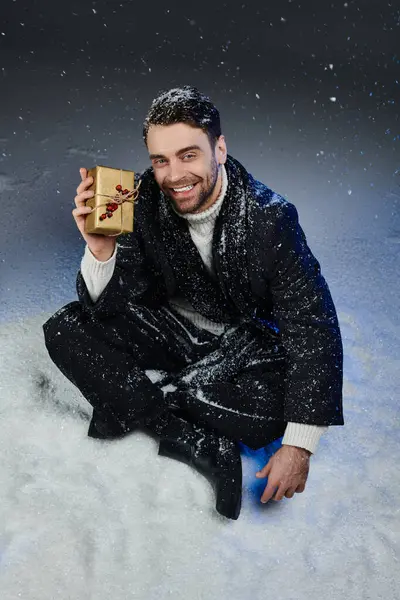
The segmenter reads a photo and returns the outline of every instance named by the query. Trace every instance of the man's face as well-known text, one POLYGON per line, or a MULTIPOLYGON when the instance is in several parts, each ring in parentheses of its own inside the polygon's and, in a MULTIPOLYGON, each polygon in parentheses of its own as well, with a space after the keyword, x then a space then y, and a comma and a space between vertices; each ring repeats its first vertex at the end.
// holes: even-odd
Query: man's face
POLYGON ((153 125, 148 129, 147 146, 156 181, 163 192, 172 202, 177 212, 184 214, 200 212, 210 206, 216 199, 219 193, 221 184, 220 165, 226 162, 226 148, 224 138, 221 135, 214 149, 211 148, 208 137, 201 129, 192 127, 184 123, 179 123, 171 125, 153 125), (185 191, 175 191, 187 186, 195 186, 185 191))

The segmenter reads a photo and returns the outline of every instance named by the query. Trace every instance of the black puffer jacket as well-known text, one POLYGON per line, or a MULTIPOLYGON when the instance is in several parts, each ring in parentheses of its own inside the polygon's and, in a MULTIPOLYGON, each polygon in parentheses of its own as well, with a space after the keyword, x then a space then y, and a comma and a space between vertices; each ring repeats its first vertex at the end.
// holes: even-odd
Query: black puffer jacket
POLYGON ((135 209, 134 232, 119 237, 114 275, 95 304, 91 300, 80 271, 77 277, 77 292, 81 303, 99 319, 125 310, 130 302, 158 307, 177 295, 185 297, 204 316, 217 322, 236 322, 240 319, 250 319, 267 337, 283 346, 287 354, 286 394, 284 411, 286 421, 323 425, 343 425, 342 393, 343 377, 343 347, 337 316, 329 288, 321 272, 320 265, 308 246, 305 235, 299 223, 297 208, 252 176, 236 159, 228 155, 225 165, 228 181, 226 195, 215 225, 213 241, 213 256, 217 282, 210 277, 190 236, 187 221, 176 215, 154 178, 151 166, 141 176, 140 194, 135 209))

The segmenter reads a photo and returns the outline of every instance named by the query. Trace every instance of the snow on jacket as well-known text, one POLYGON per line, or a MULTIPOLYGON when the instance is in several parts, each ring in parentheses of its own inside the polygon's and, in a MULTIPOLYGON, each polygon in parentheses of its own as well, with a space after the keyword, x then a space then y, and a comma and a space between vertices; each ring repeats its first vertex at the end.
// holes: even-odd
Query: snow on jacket
POLYGON ((189 233, 187 222, 176 214, 155 180, 152 166, 136 177, 141 179, 140 195, 135 206, 134 232, 118 237, 115 269, 111 279, 96 302, 92 302, 80 271, 77 276, 76 287, 80 302, 98 318, 106 318, 125 309, 128 302, 158 307, 177 295, 185 297, 197 311, 215 322, 237 322, 244 319, 252 322, 274 343, 281 343, 287 355, 284 416, 286 421, 319 425, 343 425, 342 391, 343 379, 343 347, 337 315, 328 285, 321 272, 320 264, 308 246, 295 206, 252 176, 239 161, 228 154, 225 166, 228 177, 228 185, 224 201, 215 224, 212 246, 216 281, 209 275, 189 233))

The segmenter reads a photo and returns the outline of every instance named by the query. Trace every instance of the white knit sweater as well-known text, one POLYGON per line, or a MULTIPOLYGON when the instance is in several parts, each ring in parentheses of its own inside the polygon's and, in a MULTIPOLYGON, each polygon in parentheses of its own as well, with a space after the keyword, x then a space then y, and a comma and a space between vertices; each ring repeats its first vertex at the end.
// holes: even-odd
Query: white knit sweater
MULTIPOLYGON (((228 185, 227 173, 224 165, 222 165, 222 184, 221 191, 215 203, 207 210, 197 214, 180 215, 188 221, 190 234, 201 256, 204 263, 211 275, 215 277, 212 262, 212 240, 215 221, 222 205, 228 185)), ((113 275, 118 245, 117 241, 114 253, 108 260, 103 262, 96 259, 86 245, 81 264, 81 273, 92 301, 95 303, 113 275)), ((327 431, 328 427, 292 422, 288 422, 282 442, 283 444, 301 447, 315 453, 321 435, 327 431)), ((183 298, 172 298, 170 303, 176 311, 192 321, 198 327, 206 329, 217 335, 221 335, 228 325, 223 323, 219 324, 211 321, 201 315, 183 298)))

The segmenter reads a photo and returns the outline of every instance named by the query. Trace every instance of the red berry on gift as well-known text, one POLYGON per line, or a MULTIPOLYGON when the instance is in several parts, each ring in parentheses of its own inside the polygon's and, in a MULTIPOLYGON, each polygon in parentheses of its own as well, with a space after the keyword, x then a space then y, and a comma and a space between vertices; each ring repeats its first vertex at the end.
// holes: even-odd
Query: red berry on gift
POLYGON ((107 212, 107 217, 109 218, 113 216, 113 213, 111 212, 107 212))
POLYGON ((106 217, 106 213, 104 213, 100 216, 100 220, 104 220, 106 217))
POLYGON ((123 192, 125 194, 126 194, 130 191, 128 189, 124 189, 123 192))
POLYGON ((122 189, 122 185, 119 184, 116 186, 116 190, 121 191, 122 189))

